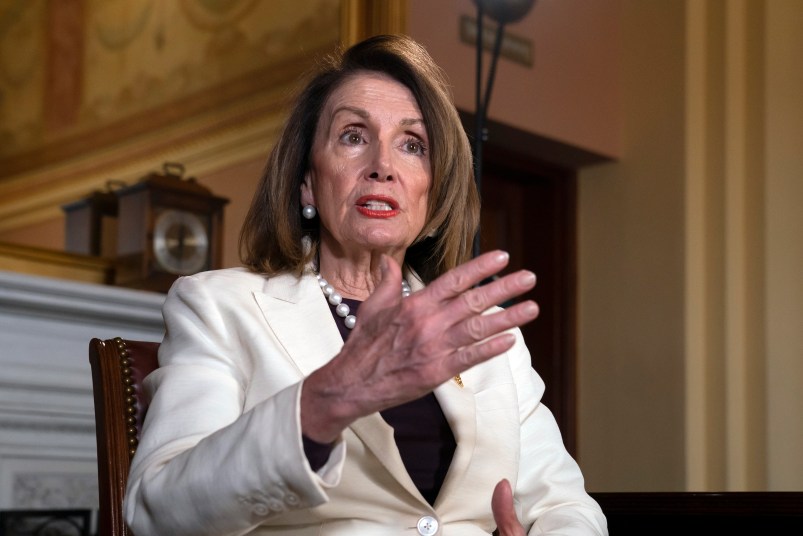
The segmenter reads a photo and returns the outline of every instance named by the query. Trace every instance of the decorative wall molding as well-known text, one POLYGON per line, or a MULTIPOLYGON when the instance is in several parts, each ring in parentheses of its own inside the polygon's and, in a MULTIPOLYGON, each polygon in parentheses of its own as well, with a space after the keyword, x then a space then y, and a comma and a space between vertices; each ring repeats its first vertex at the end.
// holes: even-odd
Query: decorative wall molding
POLYGON ((767 368, 764 271, 766 250, 764 194, 766 168, 764 158, 765 137, 764 82, 766 29, 764 25, 766 6, 762 3, 737 2, 718 4, 687 1, 686 114, 686 179, 685 342, 686 486, 692 490, 766 490, 768 486, 767 417, 772 394, 766 382, 767 368))
MULTIPOLYGON (((164 161, 182 162, 193 175, 202 175, 244 160, 264 155, 284 117, 284 104, 299 74, 295 71, 288 78, 257 95, 181 120, 171 120, 176 108, 190 104, 175 105, 170 113, 156 110, 50 146, 0 162, 0 167, 12 174, 0 178, 0 230, 12 229, 63 216, 60 206, 81 198, 95 190, 106 190, 109 179, 133 184, 149 172, 160 168, 164 161)), ((270 77, 274 80, 281 75, 281 68, 256 78, 254 82, 270 77)))
MULTIPOLYGON (((205 175, 266 153, 283 116, 287 99, 314 60, 331 51, 338 44, 338 0, 317 0, 300 6, 293 1, 259 2, 241 0, 219 10, 193 2, 181 3, 150 2, 141 6, 147 27, 134 31, 125 47, 110 50, 95 33, 98 16, 107 30, 121 24, 119 35, 131 31, 127 4, 92 5, 84 27, 71 30, 83 34, 86 50, 81 63, 48 64, 49 71, 29 84, 39 88, 47 76, 84 80, 80 103, 71 103, 74 118, 48 124, 43 114, 59 119, 70 110, 44 110, 41 100, 51 107, 66 104, 65 99, 45 99, 39 90, 36 99, 19 99, 25 112, 36 115, 18 120, 31 128, 0 127, 0 231, 17 229, 61 217, 61 205, 80 199, 94 190, 104 190, 109 179, 132 184, 167 161, 182 162, 193 176, 205 175), (192 46, 170 46, 176 42, 196 43, 192 46)), ((51 18, 56 7, 43 8, 51 18)), ((8 108, 0 102, 0 116, 8 108)), ((0 76, 0 93, 5 88, 0 76)))
POLYGON ((98 492, 96 476, 77 473, 55 474, 19 473, 15 475, 12 494, 15 508, 34 509, 67 509, 85 507, 91 507, 98 503, 98 492))
POLYGON ((5 311, 13 311, 18 315, 24 316, 45 317, 75 323, 122 325, 153 331, 162 329, 161 306, 164 300, 164 295, 156 293, 125 289, 116 287, 88 284, 0 271, 0 315, 5 311))
POLYGON ((0 508, 89 507, 96 505, 96 460, 91 372, 88 361, 88 347, 91 337, 110 338, 117 336, 142 340, 161 340, 164 328, 161 313, 163 294, 4 272, 0 271, 0 460, 0 508), (83 497, 76 503, 70 503, 69 497, 83 497))
POLYGON ((92 283, 102 284, 111 282, 114 268, 112 260, 85 255, 81 255, 28 246, 0 242, 0 271, 15 272, 92 283))
POLYGON ((13 420, 0 418, 0 430, 16 430, 38 432, 44 431, 55 433, 62 433, 93 434, 95 429, 94 423, 58 423, 56 424, 37 422, 33 420, 13 420))

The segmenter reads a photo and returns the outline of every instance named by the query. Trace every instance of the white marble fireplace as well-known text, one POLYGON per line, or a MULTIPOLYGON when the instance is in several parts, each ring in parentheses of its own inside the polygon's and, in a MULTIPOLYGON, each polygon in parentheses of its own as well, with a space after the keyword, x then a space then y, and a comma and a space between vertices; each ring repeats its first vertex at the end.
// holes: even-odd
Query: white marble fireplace
POLYGON ((88 345, 91 338, 111 338, 117 336, 133 339, 160 341, 164 326, 161 317, 162 294, 67 281, 0 271, 0 509, 25 509, 98 508, 96 452, 91 374, 88 359, 88 345))

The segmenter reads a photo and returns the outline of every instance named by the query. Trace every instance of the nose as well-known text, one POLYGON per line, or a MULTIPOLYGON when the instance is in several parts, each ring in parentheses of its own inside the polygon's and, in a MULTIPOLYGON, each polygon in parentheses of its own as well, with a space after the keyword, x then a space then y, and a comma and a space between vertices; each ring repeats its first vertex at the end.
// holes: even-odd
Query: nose
POLYGON ((370 179, 372 179, 383 182, 388 181, 393 181, 393 177, 391 173, 386 175, 383 173, 379 173, 381 172, 373 171, 369 176, 370 179))
POLYGON ((372 162, 370 162, 368 178, 372 180, 383 182, 394 180, 394 173, 391 159, 392 155, 388 143, 377 143, 374 147, 372 162))

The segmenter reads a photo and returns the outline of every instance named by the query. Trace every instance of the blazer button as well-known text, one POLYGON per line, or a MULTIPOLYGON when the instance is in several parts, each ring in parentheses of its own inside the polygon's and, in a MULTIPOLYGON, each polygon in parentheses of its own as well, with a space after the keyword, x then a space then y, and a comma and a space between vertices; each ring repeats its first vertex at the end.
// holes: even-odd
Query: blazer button
POLYGON ((420 518, 417 524, 417 528, 418 532, 421 536, 432 536, 436 534, 438 530, 439 526, 438 520, 430 516, 425 516, 420 518))

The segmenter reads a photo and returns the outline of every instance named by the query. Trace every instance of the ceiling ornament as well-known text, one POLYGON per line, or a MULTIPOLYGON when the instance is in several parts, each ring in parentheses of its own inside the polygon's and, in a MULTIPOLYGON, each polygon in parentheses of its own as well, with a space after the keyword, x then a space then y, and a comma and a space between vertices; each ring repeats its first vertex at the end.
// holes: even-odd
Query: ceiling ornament
POLYGON ((109 50, 119 50, 125 48, 143 33, 153 10, 153 0, 148 0, 133 2, 126 0, 93 0, 88 11, 92 14, 92 24, 95 34, 102 45, 109 50))

